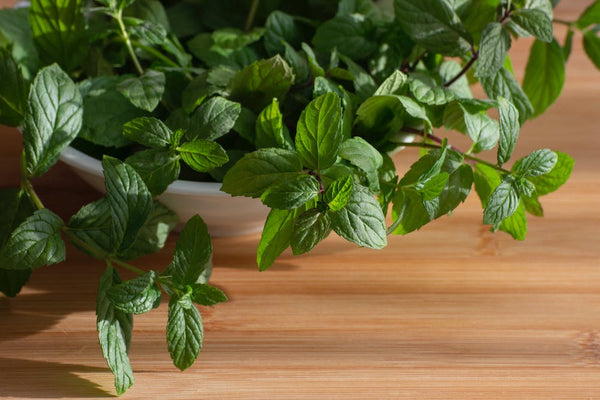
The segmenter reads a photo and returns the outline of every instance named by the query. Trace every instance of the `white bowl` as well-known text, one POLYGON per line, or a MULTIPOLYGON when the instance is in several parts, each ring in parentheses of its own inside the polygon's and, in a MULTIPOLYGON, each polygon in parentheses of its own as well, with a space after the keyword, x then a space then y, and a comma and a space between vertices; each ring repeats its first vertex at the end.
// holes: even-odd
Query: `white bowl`
MULTIPOLYGON (((243 197, 233 197, 221 191, 221 183, 177 180, 170 185, 165 192, 158 197, 161 202, 178 214, 179 218, 183 223, 198 213, 204 219, 212 236, 236 236, 256 233, 261 231, 269 210, 260 200, 243 197)), ((71 147, 67 147, 61 153, 60 160, 70 166, 78 176, 97 190, 103 192, 105 191, 103 172, 100 161, 81 152, 71 147)))

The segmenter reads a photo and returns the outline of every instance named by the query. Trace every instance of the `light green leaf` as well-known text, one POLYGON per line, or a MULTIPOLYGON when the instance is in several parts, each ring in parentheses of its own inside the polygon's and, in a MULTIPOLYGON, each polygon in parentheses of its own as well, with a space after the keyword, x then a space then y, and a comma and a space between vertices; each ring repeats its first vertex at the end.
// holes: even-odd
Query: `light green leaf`
POLYGON ((460 56, 467 52, 470 48, 471 39, 460 19, 446 0, 422 0, 417 2, 410 0, 394 0, 396 19, 407 34, 419 45, 433 52, 451 56, 460 56))
POLYGON ((211 264, 212 254, 212 245, 207 226, 200 216, 196 215, 188 221, 181 232, 177 241, 173 259, 166 270, 161 275, 166 277, 170 277, 176 284, 183 285, 191 285, 198 282, 206 272, 212 268, 211 264))
POLYGON ((516 107, 509 101, 502 97, 497 98, 498 104, 500 132, 500 137, 497 158, 498 163, 500 166, 511 158, 515 145, 518 138, 520 129, 519 122, 519 113, 516 107))
POLYGON ((291 238, 294 228, 296 219, 305 209, 303 206, 295 210, 286 210, 272 209, 266 219, 257 251, 257 263, 260 271, 263 271, 272 265, 275 260, 290 244, 291 238))
POLYGON ((21 70, 8 50, 0 48, 0 75, 2 78, 0 81, 0 124, 11 126, 17 126, 21 125, 27 108, 27 87, 21 70))
POLYGON ((557 156, 557 160, 551 171, 541 175, 535 176, 531 176, 527 179, 534 184, 536 188, 536 195, 540 196, 548 194, 556 190, 568 180, 574 167, 574 160, 567 154, 560 152, 554 152, 557 156))
POLYGON ((126 123, 123 127, 123 135, 129 139, 148 147, 153 147, 157 148, 166 147, 172 144, 172 131, 159 119, 151 117, 140 117, 126 123))
POLYGON ((578 19, 577 23, 577 27, 582 30, 592 25, 600 23, 600 1, 596 0, 592 4, 588 6, 578 19))
POLYGON ((316 171, 319 171, 327 168, 335 162, 339 148, 343 140, 342 125, 342 108, 340 98, 335 94, 330 92, 325 94, 310 102, 303 111, 298 122, 296 137, 296 147, 305 166, 316 171))
POLYGON ((281 181, 292 178, 300 174, 302 170, 302 163, 298 154, 294 151, 280 149, 270 148, 268 149, 260 149, 252 153, 248 153, 231 168, 224 177, 221 190, 234 196, 239 196, 260 197, 269 186, 281 181))
POLYGON ((541 150, 537 150, 525 157, 517 161, 512 167, 511 171, 518 176, 523 177, 535 177, 549 173, 555 166, 558 160, 558 157, 556 153, 548 149, 543 149, 541 150))
POLYGON ((226 295, 219 289, 215 287, 211 286, 207 284, 201 284, 198 283, 190 285, 192 290, 192 301, 199 305, 206 306, 212 306, 217 304, 228 300, 226 295))
POLYGON ((398 95, 402 94, 402 90, 405 88, 408 81, 407 75, 400 71, 396 70, 378 87, 373 96, 386 95, 398 95))
POLYGON ((383 164, 383 158, 380 152, 366 141, 360 137, 353 137, 344 141, 340 147, 339 152, 339 157, 348 161, 363 171, 364 171, 370 184, 369 186, 372 190, 377 191, 379 190, 379 183, 378 170, 383 164))
POLYGON ((171 183, 178 179, 180 171, 180 157, 176 152, 165 149, 149 149, 136 152, 125 160, 127 164, 131 165, 140 176, 145 183, 149 191, 155 195, 163 193, 171 183))
POLYGON ((119 83, 116 88, 122 94, 136 107, 149 112, 153 111, 158 105, 165 90, 166 79, 164 73, 150 69, 139 77, 128 78, 119 83))
POLYGON ((523 89, 530 100, 535 111, 533 115, 537 116, 541 114, 557 99, 561 92, 565 82, 565 61, 562 49, 556 40, 546 43, 538 40, 533 44, 527 66, 523 83, 523 89))
POLYGON ((440 86, 428 77, 425 76, 415 77, 409 77, 409 86, 411 92, 419 102, 430 105, 443 105, 448 103, 455 99, 456 95, 449 89, 440 86))
POLYGON ((352 15, 338 16, 321 24, 317 29, 313 38, 313 43, 317 51, 325 53, 329 53, 334 49, 351 58, 357 60, 368 58, 377 49, 377 42, 375 41, 373 28, 369 26, 369 22, 359 15, 356 14, 352 15))
POLYGON ((260 60, 249 65, 239 72, 232 80, 229 87, 230 91, 230 98, 241 103, 257 112, 261 110, 270 103, 274 97, 281 99, 289 90, 294 81, 294 74, 287 62, 280 56, 277 55, 269 59, 260 60))
POLYGON ((354 186, 354 181, 352 175, 348 175, 339 178, 334 181, 327 189, 325 193, 324 199, 327 203, 331 211, 338 211, 345 207, 349 200, 354 186))
POLYGON ((255 127, 256 136, 255 141, 255 146, 258 148, 264 148, 275 147, 292 150, 294 146, 291 138, 287 129, 283 124, 283 119, 279 107, 279 103, 275 97, 271 104, 263 109, 256 120, 255 127))
POLYGON ((496 22, 492 22, 483 30, 479 50, 479 56, 476 68, 476 75, 479 77, 494 76, 503 65, 511 45, 511 38, 509 32, 503 27, 501 23, 496 22))
POLYGON ((118 395, 123 394, 127 389, 133 385, 134 381, 133 373, 128 356, 128 352, 130 344, 133 324, 133 319, 131 314, 125 313, 116 309, 108 298, 107 293, 112 287, 122 282, 121 281, 114 267, 108 266, 100 279, 96 304, 97 326, 100 346, 104 357, 107 361, 109 367, 114 375, 114 383, 118 395))
POLYGON ((331 220, 330 215, 327 211, 323 212, 316 208, 305 211, 297 218, 291 239, 290 244, 294 255, 299 255, 310 251, 321 241, 327 237, 331 231, 331 220))
POLYGON ((173 361, 174 365, 182 371, 193 365, 197 357, 202 346, 203 334, 202 318, 195 306, 186 306, 185 302, 174 296, 170 299, 169 306, 167 329, 167 341, 169 352, 173 361))
POLYGON ((216 96, 205 101, 201 105, 194 113, 191 118, 190 129, 186 134, 189 140, 203 139, 210 140, 214 140, 228 133, 234 126, 241 112, 241 104, 230 101, 222 97, 216 96))
POLYGON ((58 63, 66 70, 70 72, 78 68, 86 56, 85 19, 83 13, 83 2, 79 0, 32 0, 30 8, 29 19, 33 39, 37 47, 41 59, 44 64, 58 63))
POLYGON ((306 55, 310 72, 313 77, 325 76, 325 71, 320 65, 312 48, 306 43, 301 44, 302 49, 306 55))
POLYGON ((41 69, 31 86, 29 97, 29 109, 26 115, 23 131, 23 144, 28 171, 31 175, 39 176, 45 173, 57 160, 60 153, 77 135, 82 125, 82 98, 73 81, 55 64, 41 69))
POLYGON ((468 135, 475 144, 473 151, 477 153, 484 150, 489 150, 495 147, 499 139, 499 135, 500 135, 498 122, 487 115, 487 114, 480 112, 473 114, 464 109, 464 119, 468 135))
POLYGON ((480 79, 482 86, 487 96, 491 99, 495 99, 499 97, 503 97, 510 101, 519 110, 519 122, 521 125, 535 112, 532 105, 524 91, 520 87, 513 74, 504 67, 502 67, 495 76, 480 79))
POLYGON ((443 191, 446 186, 449 179, 449 174, 445 172, 440 172, 440 173, 432 177, 425 181, 421 184, 416 186, 417 191, 421 194, 423 201, 429 201, 434 199, 438 197, 443 191))
POLYGON ((156 271, 149 271, 144 274, 120 284, 115 285, 109 288, 106 293, 107 296, 115 308, 125 313, 141 314, 149 311, 156 307, 160 304, 161 294, 160 289, 156 283, 157 275, 156 271))
POLYGON ((207 172, 226 163, 229 159, 224 149, 217 143, 213 141, 199 139, 194 141, 181 144, 177 149, 182 158, 185 163, 198 172, 207 172))
POLYGON ((544 11, 537 9, 523 9, 511 14, 511 20, 524 30, 533 35, 543 42, 549 43, 553 41, 553 31, 552 20, 544 11))
POLYGON ((320 193, 319 182, 313 176, 306 174, 302 174, 294 179, 285 181, 271 186, 261 197, 262 202, 269 207, 279 209, 294 209, 303 205, 314 198, 320 193))
POLYGON ((22 222, 11 234, 0 253, 0 268, 12 270, 30 270, 64 261, 65 257, 65 245, 61 237, 60 233, 64 223, 61 218, 47 209, 42 209, 36 211, 22 222))
POLYGON ((519 194, 515 187, 514 180, 509 176, 504 178, 500 184, 494 190, 491 194, 487 202, 484 213, 483 224, 499 225, 504 220, 512 215, 516 211, 520 201, 519 194))
POLYGON ((385 222, 385 218, 377 200, 371 192, 366 188, 356 184, 344 209, 331 213, 332 227, 335 232, 346 239, 361 246, 377 249, 381 249, 387 245, 387 239, 385 222))
POLYGON ((473 38, 476 44, 480 41, 483 30, 490 22, 496 20, 496 12, 501 0, 474 0, 469 1, 469 5, 460 16, 467 31, 473 38))
POLYGON ((111 228, 112 250, 117 252, 128 248, 135 240, 139 231, 146 221, 152 210, 152 196, 139 174, 129 165, 114 158, 104 155, 102 165, 104 171, 105 183, 111 218, 111 228))

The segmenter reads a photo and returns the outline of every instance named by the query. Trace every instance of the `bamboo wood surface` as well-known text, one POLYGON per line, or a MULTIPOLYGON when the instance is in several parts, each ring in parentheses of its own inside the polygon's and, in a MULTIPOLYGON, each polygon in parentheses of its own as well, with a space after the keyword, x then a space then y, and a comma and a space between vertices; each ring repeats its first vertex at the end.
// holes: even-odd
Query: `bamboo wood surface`
MULTIPOLYGON (((308 255, 294 258, 287 252, 267 272, 257 273, 254 260, 258 235, 214 240, 214 284, 224 289, 231 300, 214 308, 201 308, 205 326, 205 345, 195 366, 180 374, 169 360, 165 338, 166 304, 146 315, 136 316, 130 355, 137 383, 122 399, 600 399, 600 150, 600 74, 586 59, 577 34, 563 95, 547 114, 523 127, 517 157, 542 146, 568 152, 577 160, 572 179, 560 191, 543 198, 546 218, 531 218, 527 241, 515 242, 503 233, 493 234, 481 225, 482 214, 479 202, 473 195, 454 213, 406 237, 391 237, 389 247, 381 251, 361 249, 332 236, 308 255)), ((37 270, 18 298, 0 297, 0 399, 59 398, 105 398, 113 395, 112 378, 97 344, 94 309, 97 283, 104 266, 69 247, 66 263, 37 270)), ((35 185, 47 205, 66 218, 83 204, 99 197, 61 163, 35 185)), ((0 187, 19 184, 20 135, 15 130, 2 127, 0 131, 0 187)), ((163 269, 169 261, 175 238, 171 238, 163 252, 135 262, 142 268, 163 269)), ((558 10, 560 18, 574 18, 591 1, 563 0, 558 10)), ((512 54, 517 69, 522 72, 530 42, 519 40, 512 54)), ((416 157, 412 148, 395 156, 400 174, 416 157)))

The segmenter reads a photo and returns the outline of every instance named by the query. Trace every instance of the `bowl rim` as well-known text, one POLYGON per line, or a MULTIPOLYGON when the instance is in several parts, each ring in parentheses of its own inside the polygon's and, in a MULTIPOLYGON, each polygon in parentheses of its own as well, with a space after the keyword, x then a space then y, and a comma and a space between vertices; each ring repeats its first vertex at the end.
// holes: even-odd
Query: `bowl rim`
MULTIPOLYGON (((222 183, 214 182, 202 182, 183 180, 177 180, 170 184, 164 194, 202 195, 209 196, 215 196, 230 197, 230 195, 221 191, 222 183)), ((103 172, 101 161, 82 152, 68 145, 61 153, 59 157, 61 161, 74 168, 101 178, 103 178, 103 172)))

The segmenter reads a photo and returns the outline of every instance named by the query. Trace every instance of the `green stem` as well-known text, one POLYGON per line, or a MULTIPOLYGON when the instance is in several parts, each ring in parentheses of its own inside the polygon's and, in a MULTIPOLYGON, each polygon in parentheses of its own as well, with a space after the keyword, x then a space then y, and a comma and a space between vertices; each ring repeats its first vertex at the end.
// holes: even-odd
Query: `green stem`
POLYGON ((167 57, 159 51, 149 46, 144 45, 136 41, 132 40, 131 39, 131 44, 151 54, 165 63, 171 67, 178 68, 180 67, 177 63, 167 57))
POLYGON ((127 48, 132 60, 139 75, 143 75, 144 71, 135 52, 133 48, 132 43, 123 21, 122 16, 122 10, 120 10, 116 13, 112 15, 116 20, 120 28, 122 37, 125 42, 127 48))
POLYGON ((569 27, 571 27, 575 25, 575 22, 572 21, 568 21, 560 19, 554 19, 553 22, 559 24, 565 25, 569 27))
POLYGON ((473 48, 471 50, 472 54, 471 58, 459 73, 453 78, 449 81, 444 84, 444 87, 448 87, 450 86, 462 77, 473 65, 478 58, 479 57, 479 53, 473 48))
POLYGON ((35 191, 31 182, 29 179, 26 178, 22 180, 21 187, 27 192, 34 204, 37 209, 40 210, 45 208, 41 200, 35 191))
POLYGON ((117 259, 111 258, 110 261, 117 265, 121 267, 137 274, 138 275, 142 275, 146 273, 147 272, 134 266, 117 259))
POLYGON ((246 20, 245 29, 246 32, 249 32, 253 24, 257 9, 259 4, 259 0, 253 0, 253 1, 246 20))

